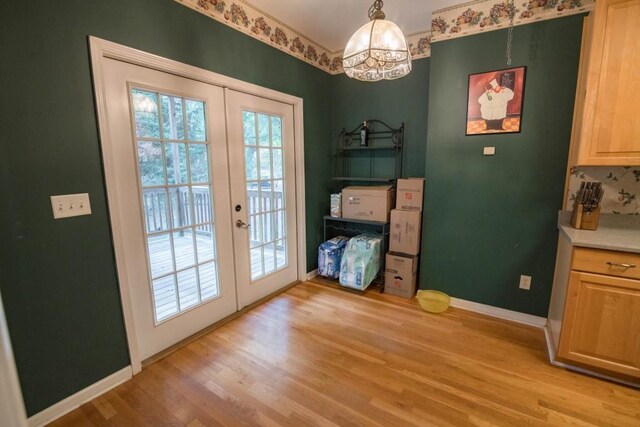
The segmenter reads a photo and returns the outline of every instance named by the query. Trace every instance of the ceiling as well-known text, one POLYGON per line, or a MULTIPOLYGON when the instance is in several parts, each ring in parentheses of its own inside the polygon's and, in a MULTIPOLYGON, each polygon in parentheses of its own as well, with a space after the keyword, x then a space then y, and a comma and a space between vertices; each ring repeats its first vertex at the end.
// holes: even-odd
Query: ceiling
MULTIPOLYGON (((306 37, 332 52, 342 50, 355 30, 368 21, 367 13, 374 0, 244 0, 252 5, 282 22, 306 37)), ((397 24, 406 35, 430 29, 432 11, 455 5, 464 3, 464 0, 386 0, 383 9, 387 18, 397 24)))

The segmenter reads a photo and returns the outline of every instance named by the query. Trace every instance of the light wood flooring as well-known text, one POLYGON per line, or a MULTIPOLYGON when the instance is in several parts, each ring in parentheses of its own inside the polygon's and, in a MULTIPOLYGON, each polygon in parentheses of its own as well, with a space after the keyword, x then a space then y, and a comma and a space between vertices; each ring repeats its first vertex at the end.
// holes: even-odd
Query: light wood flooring
POLYGON ((559 425, 640 426, 640 391, 551 366, 548 362, 542 330, 452 308, 439 316, 425 313, 412 301, 373 292, 357 295, 306 281, 149 366, 131 380, 86 404, 55 422, 54 426, 308 426, 374 426, 559 425))

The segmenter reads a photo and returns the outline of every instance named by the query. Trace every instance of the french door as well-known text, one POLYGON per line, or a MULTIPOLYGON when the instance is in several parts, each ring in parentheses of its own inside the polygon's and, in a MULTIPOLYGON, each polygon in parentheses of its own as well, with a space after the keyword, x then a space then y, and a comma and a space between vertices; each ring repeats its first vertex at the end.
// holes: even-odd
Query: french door
POLYGON ((134 332, 128 325, 128 334, 134 334, 140 360, 144 360, 221 319, 297 280, 297 253, 293 109, 291 105, 277 102, 116 60, 104 58, 103 77, 110 143, 104 154, 111 158, 105 164, 114 230, 122 239, 115 239, 119 275, 125 279, 129 291, 134 332))
POLYGON ((106 58, 104 65, 105 87, 114 170, 124 247, 125 259, 117 259, 119 265, 124 262, 131 295, 136 337, 141 361, 229 315, 237 310, 231 223, 224 96, 222 88, 106 58))
POLYGON ((231 195, 233 207, 234 236, 237 285, 239 309, 246 306, 297 280, 297 254, 293 106, 286 104, 231 90, 226 92, 229 140, 229 156, 231 172, 231 195))

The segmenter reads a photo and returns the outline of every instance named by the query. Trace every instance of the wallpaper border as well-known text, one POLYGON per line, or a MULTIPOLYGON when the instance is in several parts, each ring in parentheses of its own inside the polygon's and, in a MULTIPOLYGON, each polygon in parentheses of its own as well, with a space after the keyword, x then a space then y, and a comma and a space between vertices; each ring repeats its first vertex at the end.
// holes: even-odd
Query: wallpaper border
MULTIPOLYGON (((413 60, 430 57, 431 51, 431 43, 500 29, 508 27, 511 17, 514 17, 514 26, 581 13, 588 12, 594 8, 595 0, 528 0, 523 3, 511 3, 507 0, 477 0, 463 4, 434 11, 431 21, 431 29, 410 34, 406 36, 413 60)), ((342 50, 332 52, 282 22, 243 0, 173 0, 187 7, 295 57, 332 75, 343 73, 342 64, 342 50)))

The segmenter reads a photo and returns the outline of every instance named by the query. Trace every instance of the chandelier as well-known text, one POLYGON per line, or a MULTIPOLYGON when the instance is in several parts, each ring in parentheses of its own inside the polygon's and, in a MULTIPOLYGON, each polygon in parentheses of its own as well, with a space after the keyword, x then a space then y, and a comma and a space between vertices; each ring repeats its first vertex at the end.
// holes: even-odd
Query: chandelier
POLYGON ((348 77, 364 81, 393 80, 407 75, 411 70, 411 57, 404 34, 396 24, 385 19, 385 15, 382 11, 383 1, 376 0, 370 8, 368 14, 370 21, 358 29, 350 39, 344 51, 343 60, 343 68, 348 77))

